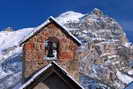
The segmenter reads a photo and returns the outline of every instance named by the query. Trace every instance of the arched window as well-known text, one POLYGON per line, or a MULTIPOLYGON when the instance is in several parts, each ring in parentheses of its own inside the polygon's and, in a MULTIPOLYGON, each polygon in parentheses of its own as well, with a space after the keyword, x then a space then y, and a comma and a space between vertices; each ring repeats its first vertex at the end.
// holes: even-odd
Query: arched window
POLYGON ((59 40, 55 37, 49 37, 45 42, 45 48, 47 53, 46 54, 46 59, 49 60, 56 60, 58 58, 59 46, 59 40))

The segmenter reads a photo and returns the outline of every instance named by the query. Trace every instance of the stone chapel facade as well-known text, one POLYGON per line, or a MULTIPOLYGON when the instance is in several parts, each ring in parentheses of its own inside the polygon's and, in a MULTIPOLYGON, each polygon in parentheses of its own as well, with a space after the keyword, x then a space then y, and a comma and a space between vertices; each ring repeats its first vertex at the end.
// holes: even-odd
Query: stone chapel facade
POLYGON ((49 17, 49 19, 44 23, 38 27, 37 27, 35 32, 31 33, 31 35, 24 40, 20 45, 22 46, 23 44, 23 61, 24 59, 23 66, 23 76, 24 80, 27 78, 29 78, 38 71, 42 68, 49 64, 50 62, 54 61, 56 62, 69 73, 72 77, 78 81, 79 79, 79 57, 77 51, 77 50, 81 44, 81 42, 74 36, 64 27, 57 21, 53 17, 49 17))

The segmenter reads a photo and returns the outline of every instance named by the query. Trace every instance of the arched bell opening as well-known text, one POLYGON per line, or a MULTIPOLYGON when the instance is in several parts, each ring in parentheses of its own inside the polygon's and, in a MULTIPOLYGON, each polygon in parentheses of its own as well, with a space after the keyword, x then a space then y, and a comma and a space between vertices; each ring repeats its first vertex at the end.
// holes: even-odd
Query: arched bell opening
POLYGON ((45 50, 46 54, 46 58, 50 60, 56 60, 58 58, 59 54, 59 40, 55 37, 49 37, 45 42, 45 46, 46 52, 45 50))

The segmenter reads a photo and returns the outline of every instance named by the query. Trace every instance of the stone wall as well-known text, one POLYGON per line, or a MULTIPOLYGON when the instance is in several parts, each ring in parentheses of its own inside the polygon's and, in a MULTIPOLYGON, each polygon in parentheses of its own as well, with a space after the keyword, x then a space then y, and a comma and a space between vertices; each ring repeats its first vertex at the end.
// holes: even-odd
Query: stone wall
POLYGON ((78 76, 79 71, 79 67, 78 56, 76 56, 76 51, 78 47, 78 46, 72 39, 72 38, 63 32, 62 33, 62 28, 60 28, 57 24, 51 23, 49 24, 43 28, 42 29, 42 30, 32 37, 26 42, 25 42, 23 47, 24 55, 24 68, 25 66, 24 74, 25 78, 29 77, 32 74, 39 69, 47 65, 49 61, 45 61, 47 60, 44 58, 47 54, 45 47, 44 41, 48 39, 50 37, 56 37, 59 41, 59 55, 57 60, 57 64, 58 63, 70 73, 74 78, 79 78, 75 76, 78 76))

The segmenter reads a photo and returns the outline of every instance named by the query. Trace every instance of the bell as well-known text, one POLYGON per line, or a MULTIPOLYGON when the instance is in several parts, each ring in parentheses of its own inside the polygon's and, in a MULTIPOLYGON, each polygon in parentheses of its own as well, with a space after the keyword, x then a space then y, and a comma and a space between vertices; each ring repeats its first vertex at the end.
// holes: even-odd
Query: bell
POLYGON ((54 57, 53 50, 51 48, 48 52, 48 57, 54 57))

